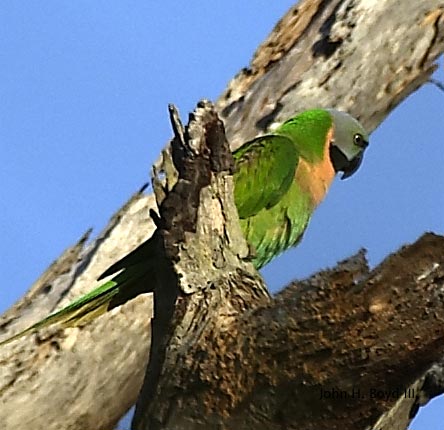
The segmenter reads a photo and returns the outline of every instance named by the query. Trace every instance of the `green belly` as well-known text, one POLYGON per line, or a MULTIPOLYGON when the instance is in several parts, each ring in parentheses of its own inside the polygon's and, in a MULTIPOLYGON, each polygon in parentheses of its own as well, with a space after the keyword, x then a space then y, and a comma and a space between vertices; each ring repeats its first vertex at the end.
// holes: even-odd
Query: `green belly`
POLYGON ((240 220, 241 227, 248 243, 253 248, 254 254, 252 259, 253 263, 257 269, 261 268, 277 255, 289 248, 297 244, 306 228, 310 217, 314 209, 314 206, 309 196, 302 193, 297 185, 293 184, 288 191, 276 205, 268 209, 263 209, 255 215, 248 218, 240 220))

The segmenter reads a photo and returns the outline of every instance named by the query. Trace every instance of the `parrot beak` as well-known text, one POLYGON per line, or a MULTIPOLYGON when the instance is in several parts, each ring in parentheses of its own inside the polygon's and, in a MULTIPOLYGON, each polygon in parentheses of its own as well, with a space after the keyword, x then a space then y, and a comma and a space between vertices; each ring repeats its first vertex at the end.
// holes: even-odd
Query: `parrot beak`
POLYGON ((361 164, 363 159, 363 152, 362 152, 358 155, 347 164, 342 170, 343 173, 341 177, 341 181, 351 176, 357 171, 361 164))
POLYGON ((330 158, 332 162, 334 168, 336 172, 342 172, 341 180, 345 179, 353 175, 357 171, 361 164, 363 159, 363 152, 361 152, 357 155, 350 161, 343 152, 335 145, 330 145, 330 158))

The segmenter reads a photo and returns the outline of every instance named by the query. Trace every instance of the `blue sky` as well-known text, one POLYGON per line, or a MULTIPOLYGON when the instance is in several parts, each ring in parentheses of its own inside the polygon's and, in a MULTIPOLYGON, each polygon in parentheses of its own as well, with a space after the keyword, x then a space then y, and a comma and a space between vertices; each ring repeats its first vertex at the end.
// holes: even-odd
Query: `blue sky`
MULTIPOLYGON (((97 233, 125 200, 147 180, 151 165, 171 134, 167 113, 167 103, 174 102, 184 118, 200 98, 216 99, 233 76, 248 63, 255 49, 293 2, 257 0, 254 4, 229 0, 223 2, 133 1, 68 1, 22 2, 3 0, 0 5, 0 145, 2 156, 0 214, 0 273, 5 281, 0 290, 0 312, 12 305, 63 250, 76 241, 87 228, 93 227, 97 233)), ((301 245, 277 259, 262 271, 273 291, 295 278, 306 276, 365 247, 373 266, 404 243, 413 241, 425 231, 443 232, 444 196, 441 189, 444 182, 442 139, 444 132, 444 94, 431 85, 426 85, 397 108, 371 136, 371 144, 360 171, 348 181, 337 181, 314 217, 301 245)), ((416 430, 438 428, 438 412, 444 402, 441 397, 420 413, 412 428, 416 430)), ((442 61, 435 77, 444 81, 442 61)))

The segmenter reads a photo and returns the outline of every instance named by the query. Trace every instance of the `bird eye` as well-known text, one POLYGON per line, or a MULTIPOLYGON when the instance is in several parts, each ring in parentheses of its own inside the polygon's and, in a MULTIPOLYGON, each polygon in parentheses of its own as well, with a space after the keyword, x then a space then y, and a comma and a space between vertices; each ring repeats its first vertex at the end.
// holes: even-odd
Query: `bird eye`
POLYGON ((354 144, 358 146, 363 148, 367 146, 367 143, 364 138, 360 133, 358 133, 353 136, 354 144))

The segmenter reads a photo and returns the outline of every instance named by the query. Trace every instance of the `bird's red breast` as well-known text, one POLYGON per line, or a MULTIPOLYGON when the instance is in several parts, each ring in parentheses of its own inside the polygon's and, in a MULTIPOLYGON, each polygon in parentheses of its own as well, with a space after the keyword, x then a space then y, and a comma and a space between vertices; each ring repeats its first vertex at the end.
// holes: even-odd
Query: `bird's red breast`
POLYGON ((322 160, 315 163, 311 163, 301 158, 299 161, 295 174, 295 180, 299 185, 302 191, 308 193, 311 197, 314 207, 316 207, 324 198, 335 176, 335 171, 330 159, 329 149, 330 143, 333 137, 333 126, 327 134, 322 160))

